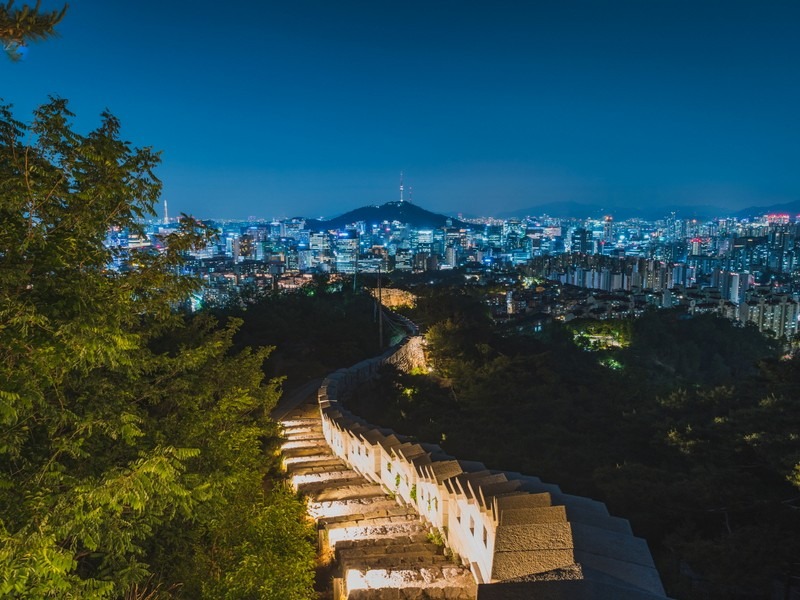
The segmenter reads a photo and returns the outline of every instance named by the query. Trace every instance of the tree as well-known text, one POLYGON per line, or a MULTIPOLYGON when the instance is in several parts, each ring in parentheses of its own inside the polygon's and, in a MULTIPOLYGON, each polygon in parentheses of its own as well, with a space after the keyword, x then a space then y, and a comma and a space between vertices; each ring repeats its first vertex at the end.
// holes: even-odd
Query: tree
POLYGON ((56 35, 55 27, 65 16, 68 5, 64 5, 62 9, 46 12, 40 10, 40 0, 32 7, 26 4, 18 8, 14 8, 15 0, 10 0, 4 5, 0 5, 0 41, 8 56, 13 60, 19 60, 22 56, 22 50, 29 41, 40 41, 56 35))
POLYGON ((297 598, 310 588, 313 553, 299 501, 276 484, 268 494, 262 484, 278 439, 268 415, 279 394, 279 381, 264 382, 261 366, 271 349, 231 351, 236 320, 221 329, 210 317, 185 315, 178 309, 198 283, 178 274, 185 251, 204 245, 212 234, 196 221, 184 216, 180 229, 164 237, 164 251, 145 250, 128 257, 134 268, 118 271, 110 268, 120 251, 104 244, 109 230, 122 229, 143 237, 142 218, 152 215, 162 186, 154 173, 159 155, 148 148, 135 148, 119 138, 120 122, 105 112, 97 129, 85 136, 72 131, 66 102, 56 98, 36 111, 30 126, 13 119, 9 106, 0 106, 0 597, 136 598, 158 593, 163 598, 187 589, 191 597, 217 598, 233 576, 238 584, 224 595, 230 598, 297 598), (237 576, 259 556, 276 555, 293 565, 294 580, 283 577, 286 567, 277 559, 260 566, 258 588, 237 576), (237 536, 231 536, 223 524, 238 522, 237 536))

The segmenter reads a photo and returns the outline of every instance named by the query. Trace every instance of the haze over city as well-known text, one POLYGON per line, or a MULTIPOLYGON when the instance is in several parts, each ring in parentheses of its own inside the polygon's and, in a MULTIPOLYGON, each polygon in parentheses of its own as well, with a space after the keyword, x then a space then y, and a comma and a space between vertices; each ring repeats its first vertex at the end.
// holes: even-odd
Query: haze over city
POLYGON ((146 1, 127 3, 75 0, 59 29, 60 39, 31 46, 24 61, 1 63, 0 95, 23 120, 51 94, 68 98, 80 131, 90 130, 105 107, 121 119, 126 139, 164 151, 159 172, 171 212, 216 218, 334 216, 356 207, 396 199, 400 170, 412 200, 438 212, 493 215, 562 200, 609 207, 647 204, 720 206, 733 209, 799 199, 800 75, 796 59, 800 54, 800 6, 796 2, 678 1, 374 2, 341 1, 253 2, 230 6, 204 1, 187 4, 146 1))

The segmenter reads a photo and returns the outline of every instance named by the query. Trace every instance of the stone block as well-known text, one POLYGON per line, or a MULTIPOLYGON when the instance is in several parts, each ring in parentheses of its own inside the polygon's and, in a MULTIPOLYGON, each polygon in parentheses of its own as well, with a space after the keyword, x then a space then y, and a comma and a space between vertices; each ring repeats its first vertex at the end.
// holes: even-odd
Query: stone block
POLYGON ((547 549, 511 552, 503 552, 495 553, 492 568, 492 580, 502 581, 536 573, 542 573, 556 569, 568 567, 575 562, 575 557, 571 548, 553 548, 547 549))
POLYGON ((527 524, 558 523, 567 523, 567 515, 565 507, 561 506, 547 506, 545 507, 525 508, 503 509, 500 514, 499 526, 527 524))
POLYGON ((498 526, 495 535, 495 553, 537 550, 573 548, 574 544, 571 526, 567 523, 544 523, 540 524, 529 524, 507 525, 498 526))
POLYGON ((549 493, 525 493, 499 497, 494 499, 495 506, 501 511, 505 509, 547 507, 553 505, 552 498, 549 493))

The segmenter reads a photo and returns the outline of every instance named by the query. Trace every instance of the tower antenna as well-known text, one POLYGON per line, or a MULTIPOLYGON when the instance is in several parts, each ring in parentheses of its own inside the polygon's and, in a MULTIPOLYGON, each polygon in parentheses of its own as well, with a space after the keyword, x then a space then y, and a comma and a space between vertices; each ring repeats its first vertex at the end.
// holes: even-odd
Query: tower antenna
POLYGON ((403 179, 403 171, 401 171, 400 176, 400 200, 401 204, 404 200, 403 195, 404 190, 403 179))
POLYGON ((168 211, 167 200, 165 196, 164 201, 164 217, 163 222, 164 226, 169 224, 168 211))

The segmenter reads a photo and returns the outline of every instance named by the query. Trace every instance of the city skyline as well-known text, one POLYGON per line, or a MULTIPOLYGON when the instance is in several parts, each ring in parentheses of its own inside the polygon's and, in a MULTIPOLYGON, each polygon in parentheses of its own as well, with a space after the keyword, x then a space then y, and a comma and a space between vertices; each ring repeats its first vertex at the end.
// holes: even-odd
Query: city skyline
POLYGON ((703 2, 499 2, 374 3, 266 2, 227 11, 207 2, 194 3, 189 11, 148 1, 126 6, 93 1, 73 2, 58 29, 62 37, 32 46, 25 61, 2 63, 0 94, 22 121, 51 94, 69 99, 80 131, 92 129, 105 107, 122 120, 124 138, 164 151, 159 172, 171 213, 223 218, 333 217, 355 208, 396 199, 400 170, 405 172, 407 198, 435 212, 494 215, 553 202, 573 202, 613 207, 640 205, 711 205, 734 209, 794 201, 800 198, 798 123, 793 110, 800 100, 800 73, 793 61, 800 49, 795 32, 800 20, 800 8, 790 3, 703 2))

